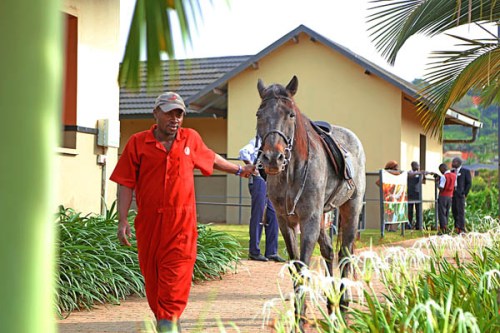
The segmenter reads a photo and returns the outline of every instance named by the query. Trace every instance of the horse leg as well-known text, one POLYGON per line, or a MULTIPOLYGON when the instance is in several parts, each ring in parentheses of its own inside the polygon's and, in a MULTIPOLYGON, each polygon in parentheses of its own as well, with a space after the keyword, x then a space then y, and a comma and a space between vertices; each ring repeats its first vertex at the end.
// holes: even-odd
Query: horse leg
MULTIPOLYGON (((300 322, 301 318, 301 313, 297 310, 302 308, 303 302, 298 299, 297 295, 299 295, 300 281, 301 278, 300 273, 302 269, 303 264, 299 262, 299 249, 297 237, 297 229, 293 226, 289 226, 286 220, 279 219, 279 225, 287 250, 290 261, 296 261, 294 264, 295 270, 290 269, 290 273, 292 278, 294 293, 296 296, 295 305, 294 307, 296 320, 300 322)), ((300 328, 300 329, 302 333, 302 328, 300 328)))
POLYGON ((285 244, 288 254, 289 260, 298 260, 299 256, 299 248, 297 239, 296 230, 294 227, 289 226, 286 220, 282 220, 282 218, 278 217, 279 228, 284 240, 285 244))
MULTIPOLYGON (((319 242, 320 250, 321 254, 325 261, 327 268, 327 275, 333 276, 333 270, 334 254, 332 242, 331 238, 329 234, 328 230, 323 227, 320 229, 319 242)), ((329 297, 327 300, 327 307, 329 314, 333 313, 334 308, 334 304, 329 297)))
MULTIPOLYGON (((361 198, 356 198, 349 200, 339 208, 340 216, 340 232, 339 237, 341 237, 341 246, 339 250, 339 263, 342 262, 342 259, 352 254, 354 249, 354 242, 357 231, 359 217, 363 203, 361 198)), ((341 301, 340 299, 341 310, 347 310, 349 303, 349 298, 346 294, 345 287, 341 284, 341 301)), ((348 277, 351 270, 350 264, 341 265, 341 277, 344 278, 348 277)))
POLYGON ((319 237, 321 218, 318 214, 314 214, 302 222, 300 226, 301 227, 300 250, 300 262, 297 262, 295 266, 299 275, 294 280, 294 291, 296 296, 295 309, 295 317, 298 323, 298 328, 300 332, 304 332, 304 324, 306 321, 305 313, 306 311, 305 296, 301 290, 300 290, 305 281, 304 280, 303 269, 307 269, 310 265, 311 256, 319 237))

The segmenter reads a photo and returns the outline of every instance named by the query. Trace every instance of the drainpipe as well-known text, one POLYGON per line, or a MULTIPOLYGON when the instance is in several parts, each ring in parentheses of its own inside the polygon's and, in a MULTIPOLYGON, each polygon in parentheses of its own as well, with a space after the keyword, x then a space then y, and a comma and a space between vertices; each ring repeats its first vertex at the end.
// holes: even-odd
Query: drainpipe
POLYGON ((472 130, 472 138, 470 139, 444 139, 443 142, 446 143, 471 143, 475 141, 477 136, 478 129, 477 127, 473 127, 472 130))

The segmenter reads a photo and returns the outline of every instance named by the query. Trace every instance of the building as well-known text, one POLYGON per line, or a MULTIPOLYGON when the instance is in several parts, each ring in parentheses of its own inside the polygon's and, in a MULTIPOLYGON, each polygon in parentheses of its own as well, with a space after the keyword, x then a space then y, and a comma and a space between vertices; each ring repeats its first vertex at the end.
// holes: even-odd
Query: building
MULTIPOLYGON (((409 83, 306 27, 301 25, 253 56, 229 57, 205 59, 193 59, 175 62, 180 74, 174 77, 169 70, 173 64, 165 64, 165 84, 159 90, 175 90, 181 93, 190 109, 183 126, 197 129, 209 146, 219 153, 231 158, 237 157, 239 149, 255 136, 256 114, 260 101, 256 86, 259 78, 266 84, 275 83, 287 84, 294 74, 299 78, 299 88, 295 99, 301 111, 313 120, 322 120, 349 128, 359 136, 365 148, 367 159, 367 171, 376 171, 383 167, 388 160, 398 160, 402 168, 409 169, 411 161, 419 161, 422 169, 436 170, 442 159, 442 145, 437 139, 426 136, 415 111, 417 88, 409 83)), ((242 211, 238 206, 240 193, 248 196, 246 181, 241 184, 239 178, 229 175, 218 174, 211 178, 196 177, 199 221, 225 221, 229 223, 248 223, 248 210, 242 211), (206 206, 202 204, 208 194, 220 202, 227 202, 236 206, 206 206)), ((132 133, 149 128, 153 124, 152 107, 154 99, 159 91, 149 94, 144 90, 137 94, 122 89, 120 99, 121 148, 132 133)), ((446 123, 477 128, 482 124, 471 117, 449 110, 446 123)), ((378 204, 370 201, 367 205, 369 212, 368 226, 377 227, 379 219, 378 204)), ((367 197, 378 197, 378 189, 375 185, 375 179, 368 178, 367 197)))
POLYGON ((66 26, 65 73, 65 84, 64 88, 62 141, 56 151, 58 156, 60 179, 58 186, 58 202, 66 207, 70 207, 85 213, 99 213, 116 199, 116 186, 110 186, 108 178, 116 163, 119 140, 119 88, 117 80, 120 59, 119 34, 120 0, 64 0, 62 9, 66 26))

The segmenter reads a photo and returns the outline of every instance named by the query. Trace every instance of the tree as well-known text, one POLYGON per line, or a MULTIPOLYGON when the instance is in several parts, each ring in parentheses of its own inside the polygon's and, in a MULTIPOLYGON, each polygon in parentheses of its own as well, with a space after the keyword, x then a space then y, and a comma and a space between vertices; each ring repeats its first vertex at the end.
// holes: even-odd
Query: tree
MULTIPOLYGON (((442 131, 446 112, 454 103, 459 101, 469 90, 481 92, 481 105, 486 106, 492 104, 500 105, 500 50, 498 38, 490 33, 489 38, 478 40, 469 39, 459 36, 449 34, 460 43, 462 50, 436 52, 434 56, 437 60, 430 65, 430 72, 423 78, 430 84, 420 91, 421 95, 419 111, 425 129, 442 139, 442 131)), ((446 32, 455 27, 467 24, 476 24, 480 26, 486 23, 498 23, 500 19, 500 2, 495 0, 372 0, 374 6, 369 10, 373 11, 369 18, 371 34, 378 50, 387 58, 390 63, 394 63, 399 51, 411 36, 421 33, 431 36, 446 32)))
MULTIPOLYGON (((0 160, 0 206, 2 229, 0 233, 0 266, 2 270, 2 280, 0 286, 0 332, 56 332, 54 305, 54 259, 56 242, 54 215, 56 208, 53 191, 57 173, 54 152, 61 126, 60 117, 62 89, 62 70, 63 58, 62 45, 63 27, 60 12, 62 0, 29 1, 3 0, 0 4, 0 43, 2 50, 0 57, 0 108, 2 115, 0 126, 0 141, 2 156, 0 160)), ((151 79, 159 72, 159 55, 165 50, 169 55, 173 55, 173 46, 169 32, 172 23, 167 14, 167 9, 179 12, 180 30, 185 41, 189 35, 187 5, 194 9, 198 1, 162 0, 138 0, 126 58, 123 63, 127 62, 120 78, 122 83, 134 82, 128 71, 133 72, 138 63, 142 40, 146 35, 148 40, 147 55, 150 60, 151 79), (145 36, 138 33, 143 26, 147 27, 145 36)))

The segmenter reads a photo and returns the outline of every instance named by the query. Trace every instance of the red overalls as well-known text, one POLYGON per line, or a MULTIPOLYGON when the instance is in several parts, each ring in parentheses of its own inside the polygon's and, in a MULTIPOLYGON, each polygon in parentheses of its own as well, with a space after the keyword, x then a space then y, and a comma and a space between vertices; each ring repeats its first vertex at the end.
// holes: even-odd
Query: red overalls
POLYGON ((153 132, 156 124, 150 130, 134 134, 129 140, 110 178, 121 185, 135 189, 138 212, 135 223, 140 268, 145 280, 146 295, 150 306, 157 319, 175 320, 180 317, 186 306, 191 285, 193 269, 196 258, 197 232, 197 217, 196 213, 193 170, 198 167, 204 175, 210 175, 213 171, 215 153, 206 147, 198 133, 191 129, 180 128, 169 152, 154 137, 153 132))

